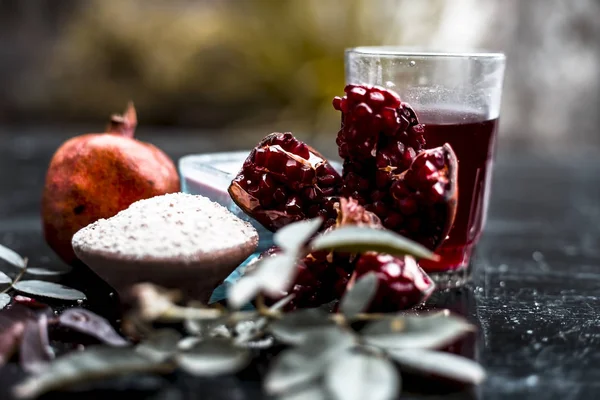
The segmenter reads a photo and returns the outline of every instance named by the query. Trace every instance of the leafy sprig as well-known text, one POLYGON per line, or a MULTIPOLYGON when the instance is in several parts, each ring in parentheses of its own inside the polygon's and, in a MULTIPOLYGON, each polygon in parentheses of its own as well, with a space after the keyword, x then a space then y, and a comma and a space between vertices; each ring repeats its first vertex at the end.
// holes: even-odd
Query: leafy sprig
MULTIPOLYGON (((294 297, 290 294, 269 308, 264 303, 261 296, 284 293, 295 276, 298 260, 310 251, 321 250, 352 252, 374 251, 432 259, 436 256, 423 247, 392 232, 364 227, 344 227, 316 235, 322 221, 315 219, 292 224, 278 231, 273 237, 282 253, 257 261, 248 272, 230 288, 228 307, 217 305, 209 306, 193 302, 182 304, 180 292, 144 283, 137 285, 132 291, 136 300, 134 309, 124 319, 123 329, 131 338, 126 338, 114 330, 107 320, 82 308, 69 309, 58 316, 42 312, 16 321, 0 335, 0 347, 22 352, 26 342, 28 355, 34 362, 21 361, 30 374, 13 388, 17 398, 34 398, 48 391, 65 388, 75 384, 133 372, 171 372, 178 369, 197 376, 210 376, 236 373, 249 365, 257 351, 267 351, 274 343, 287 346, 270 364, 263 383, 264 390, 269 394, 283 398, 386 399, 396 398, 401 390, 405 371, 469 385, 480 383, 486 375, 482 367, 472 360, 439 350, 474 329, 465 319, 447 312, 371 314, 365 312, 377 290, 378 280, 372 272, 360 277, 339 301, 339 312, 332 314, 320 309, 303 309, 285 313, 281 310, 294 297), (48 352, 46 326, 57 324, 104 342, 83 351, 57 356, 48 352), (34 328, 27 337, 20 333, 20 323, 34 328), (252 311, 241 311, 241 306, 252 300, 256 306, 252 311), (163 327, 174 322, 174 328, 163 327), (184 330, 174 329, 182 324, 184 330)), ((58 288, 43 283, 38 285, 11 279, 8 290, 25 292, 33 296, 70 300, 78 299, 72 288, 58 288)), ((23 270, 27 261, 10 250, 0 246, 0 258, 23 270)), ((4 297, 8 293, 1 293, 0 307, 4 297)), ((0 350, 0 360, 7 355, 0 350)), ((2 312, 14 312, 13 307, 2 312)))

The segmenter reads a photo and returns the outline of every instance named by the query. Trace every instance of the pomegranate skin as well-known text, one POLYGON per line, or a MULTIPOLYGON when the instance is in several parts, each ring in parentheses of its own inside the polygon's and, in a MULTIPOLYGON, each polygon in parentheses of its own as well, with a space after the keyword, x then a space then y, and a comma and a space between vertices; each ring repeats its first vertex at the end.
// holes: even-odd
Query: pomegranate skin
POLYGON ((101 218, 108 218, 127 208, 132 202, 181 190, 179 177, 175 164, 165 153, 151 144, 134 139, 132 134, 136 124, 135 111, 131 103, 124 116, 113 116, 106 133, 89 133, 70 139, 60 146, 53 156, 48 169, 42 199, 41 213, 43 233, 46 241, 62 260, 70 264, 76 259, 71 244, 72 237, 77 231, 101 218))

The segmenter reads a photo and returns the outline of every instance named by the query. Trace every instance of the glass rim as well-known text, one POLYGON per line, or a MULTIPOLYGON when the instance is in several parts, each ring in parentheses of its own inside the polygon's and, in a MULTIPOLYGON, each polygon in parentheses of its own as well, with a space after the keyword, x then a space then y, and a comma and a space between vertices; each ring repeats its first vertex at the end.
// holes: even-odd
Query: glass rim
POLYGON ((488 59, 505 60, 506 56, 501 52, 492 52, 484 50, 458 51, 439 51, 422 48, 416 48, 397 46, 360 46, 348 48, 344 52, 368 56, 395 57, 416 57, 439 58, 477 58, 488 59))

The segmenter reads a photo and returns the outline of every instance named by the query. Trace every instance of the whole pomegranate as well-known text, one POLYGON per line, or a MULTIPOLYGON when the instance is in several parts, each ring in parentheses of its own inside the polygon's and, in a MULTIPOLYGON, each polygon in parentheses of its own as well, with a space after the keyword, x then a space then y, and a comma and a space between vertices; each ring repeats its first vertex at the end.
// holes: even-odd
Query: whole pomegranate
MULTIPOLYGON (((378 289, 366 312, 377 312, 386 313, 411 308, 427 300, 435 288, 435 284, 427 274, 422 270, 412 256, 396 257, 391 255, 371 252, 367 252, 361 255, 356 263, 354 274, 351 282, 369 272, 374 272, 378 279, 378 289)), ((348 288, 352 287, 351 283, 348 288)))
POLYGON ((232 198, 239 207, 268 229, 274 231, 292 222, 319 216, 325 218, 325 226, 331 226, 335 221, 336 213, 333 207, 340 184, 342 179, 325 157, 313 148, 298 140, 290 132, 284 133, 273 133, 264 138, 250 153, 245 161, 241 170, 232 182, 228 190, 232 198))
POLYGON ((113 115, 105 133, 90 133, 75 137, 67 141, 55 152, 48 168, 42 200, 41 214, 45 239, 50 246, 65 262, 70 263, 76 258, 71 246, 71 240, 74 233, 98 219, 111 217, 138 200, 179 191, 180 187, 178 172, 172 160, 158 148, 150 144, 134 139, 134 131, 137 124, 136 110, 131 102, 123 115, 113 115))
POLYGON ((333 107, 342 112, 342 125, 337 137, 340 157, 344 158, 343 184, 340 190, 341 195, 353 197, 382 220, 384 226, 420 243, 432 250, 436 249, 445 238, 453 223, 457 204, 457 182, 458 160, 449 144, 430 150, 424 150, 425 143, 423 126, 419 123, 416 113, 408 104, 402 102, 396 93, 382 87, 363 85, 348 85, 345 89, 346 96, 333 98, 333 107))

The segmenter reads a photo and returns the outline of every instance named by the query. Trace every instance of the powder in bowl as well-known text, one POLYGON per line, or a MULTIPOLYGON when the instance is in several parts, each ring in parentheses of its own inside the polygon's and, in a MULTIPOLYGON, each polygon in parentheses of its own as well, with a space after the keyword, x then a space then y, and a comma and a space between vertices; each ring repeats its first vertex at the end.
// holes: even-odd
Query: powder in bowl
POLYGON ((135 283, 150 282, 166 287, 177 288, 190 295, 205 297, 243 261, 257 248, 258 234, 251 224, 241 220, 224 207, 202 196, 179 193, 173 193, 138 201, 111 218, 98 220, 82 229, 73 236, 72 243, 76 255, 99 275, 120 292, 135 283))

